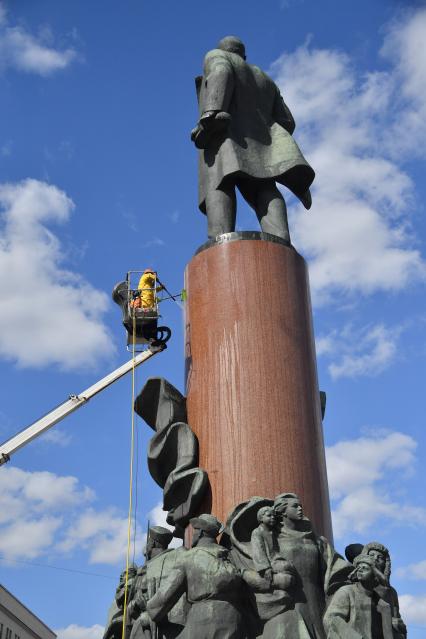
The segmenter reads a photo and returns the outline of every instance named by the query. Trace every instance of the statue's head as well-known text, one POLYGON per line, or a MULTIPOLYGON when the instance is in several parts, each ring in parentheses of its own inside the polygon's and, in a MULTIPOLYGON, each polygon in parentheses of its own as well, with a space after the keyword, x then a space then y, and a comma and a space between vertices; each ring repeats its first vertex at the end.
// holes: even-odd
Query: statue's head
POLYGON ((384 579, 382 573, 377 569, 374 558, 370 555, 363 552, 355 558, 354 563, 355 569, 348 577, 353 581, 359 581, 368 588, 372 589, 378 585, 384 583, 384 579))
POLYGON ((389 551, 386 547, 378 542, 373 541, 373 542, 368 543, 363 547, 362 554, 366 554, 374 559, 375 565, 378 570, 389 580, 391 572, 391 563, 389 551))
POLYGON ((145 551, 145 555, 148 560, 166 550, 173 537, 173 533, 168 529, 159 525, 150 527, 147 539, 145 551))
POLYGON ((288 519, 295 522, 304 520, 303 510, 301 502, 298 496, 293 493, 284 493, 277 496, 274 502, 274 511, 283 519, 288 519))
POLYGON ((210 514, 202 514, 189 520, 193 528, 192 546, 194 547, 197 545, 201 538, 206 537, 215 540, 221 531, 222 525, 220 521, 214 516, 210 514))
POLYGON ((137 566, 134 564, 128 566, 128 578, 133 577, 135 577, 137 573, 137 566))
POLYGON ((269 527, 273 527, 275 523, 275 516, 274 509, 270 506, 261 507, 257 513, 257 519, 259 524, 261 523, 266 525, 269 527))
POLYGON ((225 51, 233 53, 239 55, 242 59, 246 60, 245 47, 244 43, 236 36, 226 36, 219 41, 217 48, 225 51))
POLYGON ((128 581, 131 578, 135 577, 137 573, 137 566, 134 564, 130 564, 127 569, 125 568, 120 575, 120 583, 125 583, 126 579, 126 572, 128 581))

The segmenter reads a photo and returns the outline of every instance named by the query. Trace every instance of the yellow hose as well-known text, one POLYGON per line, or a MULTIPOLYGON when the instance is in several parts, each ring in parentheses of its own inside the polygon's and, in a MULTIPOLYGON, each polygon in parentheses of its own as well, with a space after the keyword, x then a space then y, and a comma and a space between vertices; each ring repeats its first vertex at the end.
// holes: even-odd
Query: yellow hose
POLYGON ((125 639, 126 629, 127 603, 128 587, 128 575, 131 540, 131 530, 133 503, 133 473, 134 451, 135 427, 134 409, 135 391, 135 356, 136 334, 136 323, 135 312, 133 308, 133 329, 132 352, 133 365, 132 368, 131 417, 131 444, 130 467, 129 498, 128 525, 127 543, 126 564, 125 589, 122 634, 122 639, 125 639))

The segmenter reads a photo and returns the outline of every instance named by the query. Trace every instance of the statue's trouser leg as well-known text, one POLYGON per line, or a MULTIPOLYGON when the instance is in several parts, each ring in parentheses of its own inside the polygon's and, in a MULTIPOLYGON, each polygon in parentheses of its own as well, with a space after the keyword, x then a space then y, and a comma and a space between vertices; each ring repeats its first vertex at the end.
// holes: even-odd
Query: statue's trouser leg
POLYGON ((206 207, 208 223, 208 238, 213 239, 218 235, 235 231, 236 209, 236 197, 234 184, 224 184, 219 188, 208 192, 206 196, 206 207))
POLYGON ((274 180, 242 179, 238 181, 237 185, 244 198, 255 211, 259 221, 262 231, 282 238, 290 243, 290 237, 288 225, 286 205, 283 197, 274 180))

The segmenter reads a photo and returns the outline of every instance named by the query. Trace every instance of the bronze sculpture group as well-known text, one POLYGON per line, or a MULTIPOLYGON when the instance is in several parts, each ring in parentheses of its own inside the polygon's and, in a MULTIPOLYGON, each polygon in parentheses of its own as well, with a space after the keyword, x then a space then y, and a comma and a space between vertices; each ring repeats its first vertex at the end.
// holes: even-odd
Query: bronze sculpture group
MULTIPOLYGON (((349 562, 339 555, 325 538, 316 535, 304 514, 298 496, 284 492, 273 501, 257 497, 238 506, 230 516, 223 531, 221 524, 213 515, 205 514, 190 519, 193 532, 191 549, 166 549, 172 533, 161 527, 151 529, 147 544, 146 563, 136 571, 133 567, 128 598, 126 639, 256 639, 405 639, 406 629, 400 615, 397 594, 390 584, 390 559, 388 550, 376 541, 359 547, 360 553, 349 562), (220 544, 216 539, 221 534, 220 544)), ((123 581, 122 577, 115 597, 120 612, 110 623, 105 632, 105 639, 118 639, 119 620, 123 618, 123 581)))

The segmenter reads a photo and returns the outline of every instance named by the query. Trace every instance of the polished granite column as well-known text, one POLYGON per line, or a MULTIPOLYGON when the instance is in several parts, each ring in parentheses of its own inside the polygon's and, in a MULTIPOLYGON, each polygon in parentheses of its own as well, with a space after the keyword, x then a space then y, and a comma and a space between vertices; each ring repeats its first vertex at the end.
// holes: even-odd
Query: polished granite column
POLYGON ((255 495, 273 498, 281 492, 295 492, 300 496, 306 513, 314 525, 316 532, 332 540, 332 533, 321 416, 307 266, 303 258, 291 247, 275 236, 254 232, 229 233, 201 247, 187 266, 185 277, 187 296, 185 321, 186 383, 188 421, 199 440, 200 466, 208 472, 212 492, 201 508, 205 512, 212 512, 223 522, 235 505, 255 495))

